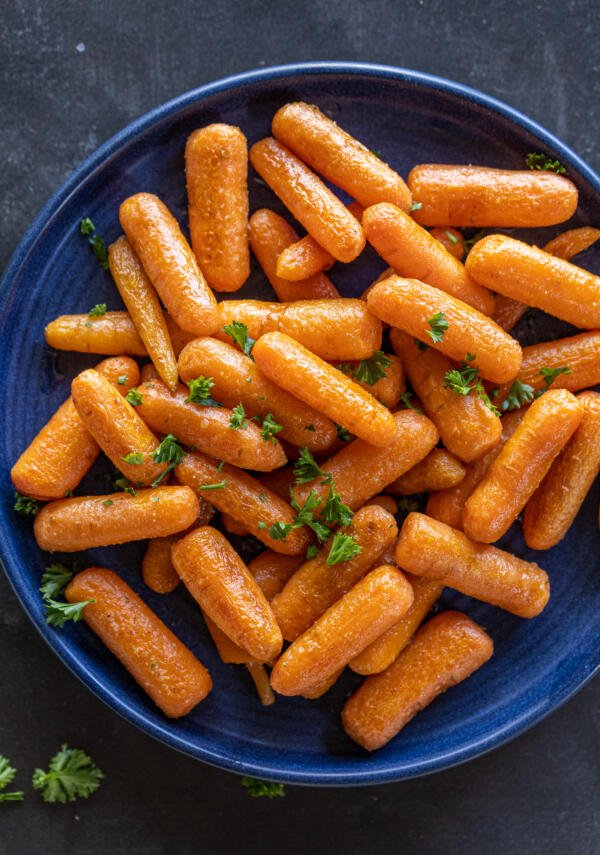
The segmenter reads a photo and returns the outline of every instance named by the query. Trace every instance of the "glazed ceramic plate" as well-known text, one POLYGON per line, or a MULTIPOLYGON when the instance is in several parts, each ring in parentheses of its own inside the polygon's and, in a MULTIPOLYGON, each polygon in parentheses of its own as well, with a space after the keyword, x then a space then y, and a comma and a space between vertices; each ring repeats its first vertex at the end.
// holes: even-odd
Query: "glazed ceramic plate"
MULTIPOLYGON (((187 717, 176 722, 166 719, 83 623, 57 630, 46 626, 37 585, 48 558, 34 544, 30 519, 15 516, 8 472, 14 460, 68 394, 72 377, 101 358, 52 352, 44 344, 44 326, 58 314, 84 312, 99 301, 121 309, 116 289, 78 232, 80 219, 90 216, 108 243, 119 235, 118 205, 126 196, 142 190, 158 194, 187 228, 183 159, 185 139, 193 129, 217 121, 240 125, 251 143, 270 133, 270 121, 276 109, 289 100, 312 101, 404 175, 417 162, 473 163, 520 169, 528 152, 545 151, 563 162, 580 190, 580 207, 572 224, 600 223, 600 181, 576 155, 539 126, 512 109, 471 89, 437 78, 396 68, 340 63, 321 63, 264 69, 210 84, 157 108, 112 138, 74 172, 38 215, 12 259, 2 285, 0 315, 0 430, 2 477, 0 548, 6 572, 27 614, 52 649, 91 691, 131 722, 163 742, 201 760, 232 771, 281 781, 323 785, 383 783, 438 770, 479 755, 522 732, 565 701, 589 679, 600 663, 600 580, 597 532, 598 492, 590 495, 566 539, 552 551, 536 554, 527 548, 517 526, 502 541, 520 557, 538 561, 551 575, 552 597, 546 612, 532 622, 448 591, 441 606, 461 609, 485 627, 495 642, 495 657, 470 679, 439 698, 386 747, 371 756, 347 739, 340 725, 340 707, 359 679, 348 673, 319 701, 279 698, 273 706, 262 709, 243 667, 222 665, 209 639, 198 608, 183 589, 165 597, 153 594, 140 582, 142 543, 111 549, 96 549, 80 557, 82 564, 101 564, 117 570, 209 668, 215 684, 211 696, 187 717)), ((369 250, 353 266, 333 268, 331 276, 343 294, 358 295, 386 265, 369 250)), ((537 311, 522 322, 516 333, 524 344, 570 333, 564 324, 537 311)), ((250 176, 251 209, 280 206, 265 184, 250 176)), ((270 289, 256 268, 249 282, 236 296, 272 298, 270 289)), ((106 469, 97 467, 78 492, 111 492, 106 469)), ((600 273, 600 249, 578 258, 582 265, 600 273)), ((527 240, 541 242, 559 232, 563 226, 528 234, 527 240)), ((259 551, 255 543, 236 542, 246 558, 259 551)))

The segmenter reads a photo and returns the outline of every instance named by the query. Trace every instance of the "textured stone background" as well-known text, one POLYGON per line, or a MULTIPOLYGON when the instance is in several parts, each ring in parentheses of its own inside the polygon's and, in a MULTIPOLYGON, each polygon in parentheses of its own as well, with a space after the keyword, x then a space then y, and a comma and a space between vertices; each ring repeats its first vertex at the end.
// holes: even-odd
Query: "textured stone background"
MULTIPOLYGON (((168 98, 216 78, 258 66, 304 60, 339 59, 382 62, 436 73, 471 85, 504 100, 543 123, 599 170, 600 76, 600 8, 596 2, 568 0, 560 4, 497 0, 493 3, 433 0, 359 0, 192 2, 157 4, 124 1, 4 0, 0 36, 0 86, 2 109, 0 192, 1 266, 7 259, 38 208, 77 163, 126 123, 168 98)), ((202 765, 158 745, 110 712, 69 674, 37 636, 0 575, 0 752, 8 754, 25 773, 47 760, 64 740, 86 747, 108 776, 101 790, 89 802, 49 807, 29 792, 25 804, 0 806, 0 855, 86 855, 210 853, 327 853, 335 849, 355 853, 506 853, 590 855, 600 852, 599 683, 598 679, 552 717, 507 746, 462 767, 419 780, 360 790, 310 790, 290 787, 285 800, 250 800, 235 777, 202 765)))

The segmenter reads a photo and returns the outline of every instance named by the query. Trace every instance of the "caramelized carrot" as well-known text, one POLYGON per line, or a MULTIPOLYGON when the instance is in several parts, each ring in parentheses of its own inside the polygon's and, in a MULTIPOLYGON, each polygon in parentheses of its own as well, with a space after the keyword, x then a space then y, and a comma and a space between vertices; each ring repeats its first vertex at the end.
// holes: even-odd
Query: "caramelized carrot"
MULTIPOLYGON (((61 498, 76 488, 100 453, 100 448, 80 417, 70 396, 58 409, 21 455, 11 470, 11 478, 16 490, 25 495, 44 501, 61 498)), ((139 371, 135 362, 127 357, 113 357, 98 364, 95 369, 107 378, 122 395, 139 382, 139 371)))
POLYGON ((469 254, 466 264, 467 271, 476 281, 500 293, 541 309, 580 328, 593 329, 600 327, 600 277, 540 249, 504 235, 490 235, 477 242, 469 254))
POLYGON ((190 392, 181 383, 172 394, 160 381, 154 380, 140 386, 138 390, 142 400, 135 410, 151 428, 162 434, 172 433, 183 443, 205 453, 234 465, 259 471, 270 471, 285 464, 286 456, 280 444, 275 437, 266 441, 262 438, 261 429, 253 422, 246 419, 244 425, 234 430, 231 426, 232 411, 223 407, 205 406, 186 401, 190 392))
POLYGON ((464 529, 468 536, 480 542, 489 543, 498 540, 510 527, 544 478, 557 455, 566 444, 582 420, 584 408, 581 402, 567 390, 549 390, 534 402, 524 415, 514 433, 506 443, 466 503, 463 516, 464 529))
POLYGON ((367 302, 370 311, 381 319, 419 339, 429 346, 457 361, 463 360, 468 353, 475 354, 474 364, 482 376, 494 382, 507 382, 515 377, 520 367, 522 358, 521 346, 517 342, 489 318, 467 304, 438 289, 417 280, 391 277, 375 286, 368 295, 367 302), (433 320, 439 313, 443 313, 447 326, 442 335, 431 336, 433 320))
POLYGON ((465 466, 455 457, 443 448, 433 448, 427 456, 404 474, 385 488, 394 495, 411 495, 416 493, 427 492, 455 487, 464 479, 466 472, 465 466))
POLYGON ((263 665, 259 663, 250 662, 245 665, 254 683, 260 701, 263 706, 268 706, 275 703, 275 697, 270 685, 268 675, 263 665))
MULTIPOLYGON (((370 499, 366 504, 372 505, 376 505, 382 508, 394 516, 398 511, 398 506, 396 501, 391 496, 384 494, 380 494, 370 499)), ((390 563, 388 560, 383 563, 390 563)))
POLYGON ((296 639, 277 661, 271 673, 271 686, 277 693, 285 695, 299 695, 311 690, 327 681, 407 612, 413 601, 412 588, 401 572, 392 566, 384 565, 372 571, 336 602, 308 629, 296 639))
POLYGON ((284 539, 278 540, 271 537, 270 530, 276 523, 293 524, 295 520, 294 512, 290 505, 248 473, 227 464, 221 465, 206 455, 195 452, 187 455, 174 471, 179 481, 191 487, 220 511, 228 513, 247 528, 250 533, 274 551, 289 555, 297 555, 304 552, 308 544, 308 535, 304 527, 290 530, 284 539))
POLYGON ((363 225, 369 242, 398 275, 421 280, 472 306, 488 316, 494 311, 494 299, 491 293, 471 279, 461 262, 450 253, 428 232, 416 223, 412 217, 393 205, 384 203, 367 208, 363 216, 363 225))
POLYGON ((413 590, 413 603, 405 615, 350 662, 350 668, 358 674, 367 675, 379 673, 389 667, 409 643, 413 636, 440 596, 443 590, 443 585, 435 580, 405 574, 413 590))
POLYGON ((171 557, 171 548, 174 541, 173 536, 158 538, 154 538, 149 541, 142 562, 142 577, 145 584, 155 593, 164 594, 169 593, 175 589, 179 583, 179 577, 172 564, 171 557))
POLYGON ((550 172, 526 170, 510 170, 476 166, 436 164, 420 164, 413 168, 408 177, 408 183, 414 198, 421 202, 421 208, 413 213, 418 223, 428 226, 499 227, 540 227, 553 225, 569 219, 575 212, 578 202, 578 189, 569 179, 550 172))
POLYGON ((290 490, 295 480, 293 466, 289 465, 269 473, 261 473, 259 479, 261 484, 265 485, 268 489, 286 501, 290 499, 290 490))
POLYGON ((283 588, 273 599, 272 606, 284 638, 291 642, 307 629, 335 602, 372 568, 385 549, 396 539, 398 529, 393 516, 383 509, 375 505, 368 505, 357 511, 351 524, 345 531, 361 547, 361 551, 352 558, 332 566, 327 563, 331 543, 328 541, 315 557, 307 561, 292 575, 283 588))
POLYGON ((247 536, 249 533, 245 526, 226 513, 221 513, 221 520, 224 527, 227 532, 238 536, 247 536))
POLYGON ((135 254, 125 238, 121 237, 109 247, 109 260, 110 270, 118 290, 153 363, 166 385, 173 390, 177 383, 177 364, 163 312, 157 295, 135 254))
POLYGON ((184 346, 196 336, 192 333, 187 331, 178 326, 174 319, 167 313, 165 313, 165 320, 172 344, 176 356, 178 357, 184 346))
POLYGON ((447 228, 439 227, 431 229, 431 235, 439 241, 449 253, 461 261, 465 254, 465 242, 464 237, 461 232, 453 228, 447 228))
POLYGON ((357 378, 357 373, 360 363, 343 363, 337 366, 351 377, 388 409, 395 409, 406 389, 405 379, 401 361, 393 355, 385 354, 389 364, 382 368, 386 375, 371 383, 357 378))
POLYGON ((391 202, 407 212, 411 205, 411 194, 403 179, 379 157, 330 119, 314 105, 301 102, 287 104, 278 110, 272 121, 272 134, 305 162, 332 183, 345 191, 365 207, 380 202, 391 202))
POLYGON ((311 235, 306 235, 304 238, 297 240, 285 248, 278 257, 276 271, 279 278, 291 281, 301 281, 320 272, 327 270, 335 263, 335 259, 329 252, 319 245, 311 235))
POLYGON ((325 681, 310 689, 303 692, 301 696, 312 701, 323 696, 337 681, 345 669, 341 668, 325 681))
POLYGON ((103 316, 91 317, 87 314, 69 315, 60 316, 48 324, 45 329, 45 337, 47 345, 57 350, 61 350, 111 355, 147 356, 147 350, 129 314, 123 311, 107 311, 103 316))
POLYGON ((580 425, 553 463, 546 476, 528 503, 523 516, 523 531, 526 543, 533 549, 548 549, 557 544, 566 534, 573 522, 600 469, 600 393, 589 391, 578 396, 578 400, 584 407, 584 413, 580 425))
POLYGON ((215 123, 195 131, 188 137, 185 150, 185 164, 192 248, 208 284, 217 291, 229 292, 238 290, 249 276, 248 223, 248 197, 247 178, 248 158, 246 137, 239 128, 225 124, 215 123))
POLYGON ((393 349, 400 357, 410 382, 426 413, 435 425, 446 448, 462 461, 470 462, 479 458, 498 443, 501 432, 500 419, 485 404, 480 398, 472 394, 466 396, 458 395, 446 386, 445 375, 454 366, 447 358, 431 348, 420 350, 409 336, 394 329, 390 332, 390 339, 393 349))
POLYGON ((527 304, 502 295, 496 295, 496 305, 493 313, 492 318, 496 324, 509 333, 528 310, 527 304))
POLYGON ((65 590, 65 597, 70 602, 92 601, 83 610, 83 618, 89 627, 118 659, 164 714, 171 718, 178 718, 187 714, 206 697, 213 685, 207 670, 192 653, 124 581, 112 571, 101 567, 91 567, 78 574, 65 590))
POLYGON ((249 300, 239 301, 229 300, 221 302, 218 307, 218 331, 214 336, 231 343, 231 338, 223 331, 223 327, 237 321, 245 324, 251 337, 256 340, 265 333, 278 331, 290 336, 323 359, 330 361, 359 360, 369 358, 381 345, 381 322, 372 315, 363 301, 347 298, 342 300, 300 300, 290 303, 271 303, 249 300))
POLYGON ((279 654, 282 644, 282 637, 269 604, 243 561, 220 532, 208 525, 197 529, 173 545, 172 556, 174 567, 192 596, 206 613, 226 635, 258 661, 269 661, 279 654))
POLYGON ((251 248, 278 298, 284 302, 292 302, 298 300, 323 299, 340 297, 338 291, 323 272, 317 272, 305 278, 293 282, 279 276, 277 272, 278 259, 282 252, 298 240, 298 236, 292 227, 279 215, 268 209, 261 209, 252 215, 249 221, 249 235, 251 248))
POLYGON ((332 192, 311 170, 288 149, 273 138, 266 138, 254 144, 250 150, 251 163, 260 176, 271 188, 293 215, 304 227, 333 257, 342 262, 351 262, 360 254, 365 244, 365 237, 361 225, 332 192))
POLYGON ((171 212, 158 197, 148 193, 139 193, 125 200, 120 206, 119 217, 121 225, 129 242, 168 311, 179 326, 198 335, 209 334, 216 329, 216 301, 199 268, 194 255, 171 212))
POLYGON ((270 413, 276 422, 284 428, 276 435, 297 446, 306 446, 312 451, 321 451, 329 447, 336 437, 336 430, 333 422, 272 382, 262 373, 253 360, 231 345, 212 338, 197 338, 183 349, 179 361, 179 369, 182 380, 186 383, 199 376, 211 377, 214 382, 211 394, 228 407, 233 407, 242 402, 248 417, 265 417, 270 413))
POLYGON ((545 251, 555 256, 568 261, 574 256, 586 250, 600 239, 600 229, 585 226, 565 231, 558 235, 547 243, 544 247, 545 251))
POLYGON ((54 501, 44 506, 35 517, 34 534, 39 548, 48 551, 73 552, 95 547, 113 545, 150 538, 167 536, 184 530, 195 522, 198 514, 198 501, 193 491, 187 487, 171 486, 161 486, 154 489, 138 490, 135 495, 121 492, 107 495, 75 497, 54 501))
POLYGON ((361 438, 377 446, 385 446, 392 441, 396 433, 396 425, 389 411, 372 396, 342 373, 308 350, 288 335, 275 332, 262 335, 253 348, 253 356, 258 366, 268 378, 361 438))
POLYGON ((431 703, 437 696, 466 679, 489 659, 493 652, 493 642, 483 629, 466 616, 454 611, 446 611, 426 623, 412 642, 389 668, 382 673, 369 677, 347 701, 342 712, 342 723, 345 731, 353 740, 369 751, 384 747, 422 709, 431 703))
POLYGON ((548 576, 537 564, 528 562, 495 547, 473 542, 465 534, 423 514, 411 512, 404 521, 396 546, 396 561, 401 568, 413 574, 435 580, 464 594, 502 608, 521 617, 531 618, 537 616, 547 604, 550 592, 548 576))

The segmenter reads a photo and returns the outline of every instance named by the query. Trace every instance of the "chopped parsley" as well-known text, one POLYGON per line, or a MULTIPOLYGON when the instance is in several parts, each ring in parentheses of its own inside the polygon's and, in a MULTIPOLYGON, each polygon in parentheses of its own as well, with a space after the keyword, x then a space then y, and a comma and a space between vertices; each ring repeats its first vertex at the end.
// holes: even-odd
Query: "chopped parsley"
POLYGON ((549 155, 542 153, 530 153, 526 155, 525 161, 527 166, 530 170, 550 171, 562 175, 566 175, 567 171, 563 164, 561 164, 557 159, 552 159, 549 155))
POLYGON ((331 482, 332 476, 324 472, 314 458, 308 448, 304 447, 300 449, 298 459, 294 465, 293 470, 296 484, 308 483, 318 477, 323 477, 323 484, 331 482))
POLYGON ((308 546, 306 554, 306 560, 312 560, 317 556, 319 551, 317 545, 312 544, 308 546))
POLYGON ((410 208, 410 212, 421 210, 423 206, 423 202, 413 201, 410 208))
POLYGON ((427 333, 433 343, 438 343, 443 341, 444 335, 449 325, 444 312, 438 312, 431 317, 427 322, 430 328, 427 333))
POLYGON ((539 372, 543 379, 544 387, 536 393, 536 397, 538 397, 550 388, 550 387, 556 378, 561 375, 568 375, 572 373, 571 367, 565 366, 560 366, 562 367, 552 368, 542 367, 539 372))
POLYGON ((130 389, 125 397, 126 399, 132 406, 137 407, 143 403, 143 399, 141 394, 135 389, 130 389))
POLYGON ((11 783, 15 776, 17 770, 10 765, 10 761, 2 755, 0 755, 0 802, 19 801, 23 801, 24 795, 23 791, 18 791, 4 792, 5 788, 11 783))
POLYGON ((230 425, 231 429, 236 430, 246 427, 248 425, 248 421, 243 403, 240 403, 233 408, 230 420, 230 425))
POLYGON ((185 399, 185 403, 192 403, 201 406, 220 407, 223 405, 215 401, 210 394, 211 389, 215 385, 214 380, 210 377, 200 376, 188 382, 189 394, 185 399))
POLYGON ((249 795, 254 798, 263 797, 272 798, 285 796, 285 789, 283 784, 269 782, 254 778, 248 777, 243 777, 241 783, 249 795))
POLYGON ((268 412, 262 421, 261 432, 261 436, 264 441, 270 440, 273 443, 277 442, 275 435, 276 434, 283 430, 283 426, 277 423, 274 419, 272 413, 268 412))
POLYGON ((362 547, 358 544, 352 536, 340 532, 336 532, 333 538, 326 561, 328 565, 332 566, 341 562, 349 560, 362 552, 362 547))
POLYGON ((153 459, 155 463, 168 463, 167 467, 151 485, 153 487, 158 486, 163 479, 178 465, 182 462, 186 453, 173 434, 167 434, 153 453, 153 459))
POLYGON ((234 320, 232 323, 224 326, 223 330, 233 341, 241 349, 243 353, 252 358, 251 351, 256 341, 250 337, 248 333, 248 328, 246 324, 234 320))
POLYGON ((530 402, 534 399, 534 391, 533 387, 518 380, 514 380, 505 399, 501 405, 501 409, 505 412, 517 409, 530 402))
POLYGON ((477 397, 496 415, 500 415, 499 411, 492 403, 488 395, 478 374, 477 368, 472 364, 477 357, 473 354, 467 353, 464 360, 459 368, 449 369, 445 374, 445 380, 444 387, 449 389, 458 395, 467 396, 474 392, 477 397))
POLYGON ((35 516, 39 510, 41 504, 36 500, 19 493, 20 492, 15 492, 15 499, 13 507, 18 514, 25 516, 35 516))
POLYGON ((400 401, 404 404, 406 408, 412 409, 421 414, 422 414, 422 410, 420 408, 416 407, 412 404, 410 399, 413 397, 413 393, 409 391, 405 391, 400 397, 400 401))
POLYGON ((368 359, 359 361, 353 373, 354 379, 360 382, 364 382, 370 385, 374 385, 377 381, 386 377, 387 373, 386 369, 390 366, 391 361, 382 351, 378 350, 368 359))
POLYGON ((223 488, 228 484, 227 480, 223 480, 220 482, 199 486, 199 491, 207 491, 219 489, 223 488))
POLYGON ((107 311, 107 303, 100 303, 102 304, 97 304, 90 309, 87 316, 91 318, 96 317, 101 317, 105 315, 107 311))
POLYGON ((39 790, 45 802, 53 803, 58 802, 63 804, 74 801, 78 798, 87 798, 100 787, 100 782, 104 776, 89 756, 79 749, 71 749, 64 743, 60 751, 51 759, 48 772, 39 769, 35 770, 32 781, 34 789, 39 790))
POLYGON ((128 378, 127 375, 120 375, 117 379, 118 385, 123 385, 126 383, 128 378))
POLYGON ((104 270, 109 270, 109 265, 108 254, 104 240, 97 234, 94 224, 90 218, 83 218, 80 223, 80 234, 86 237, 90 245, 95 256, 104 270))
POLYGON ((121 459, 128 464, 135 465, 141 465, 144 461, 144 452, 139 452, 133 451, 122 457, 121 459))
POLYGON ((336 430, 338 439, 342 441, 347 442, 351 440, 351 435, 347 429, 340 425, 336 424, 336 430))

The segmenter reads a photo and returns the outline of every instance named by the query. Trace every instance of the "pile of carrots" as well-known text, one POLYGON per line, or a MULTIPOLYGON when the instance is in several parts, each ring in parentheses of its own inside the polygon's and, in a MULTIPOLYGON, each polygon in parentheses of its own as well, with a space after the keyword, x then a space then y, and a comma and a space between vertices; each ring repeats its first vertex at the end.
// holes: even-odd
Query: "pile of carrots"
MULTIPOLYGON (((146 586, 166 596, 181 582, 197 602, 223 662, 247 665, 265 704, 279 695, 317 698, 329 689, 346 666, 366 677, 342 708, 342 725, 351 738, 370 751, 387 744, 423 706, 482 666, 494 652, 492 638, 466 615, 447 610, 425 620, 446 586, 527 619, 541 614, 550 596, 549 576, 539 566, 493 546, 520 516, 527 545, 546 551, 564 538, 600 469, 600 394, 588 389, 600 381, 600 278, 569 261, 600 237, 591 227, 568 230, 541 249, 504 234, 486 234, 467 251, 462 228, 544 227, 564 222, 577 210, 578 191, 570 179, 552 172, 427 164, 415 166, 406 180, 313 105, 291 102, 275 113, 271 136, 250 147, 240 128, 215 123, 191 133, 185 152, 191 243, 161 199, 144 191, 122 201, 118 215, 124 235, 109 247, 109 269, 127 310, 59 317, 45 328, 49 346, 109 357, 73 379, 70 396, 13 465, 15 490, 44 504, 35 516, 34 536, 41 550, 71 552, 149 538, 142 568, 146 586), (369 242, 390 267, 356 299, 342 298, 325 272, 335 263, 350 264, 369 242), (544 310, 584 331, 566 338, 522 348, 509 332, 529 306, 544 310), (119 469, 123 489, 105 496, 71 495, 101 452, 119 469), (248 161, 307 233, 301 239, 284 218, 266 208, 249 215, 248 161), (213 292, 237 292, 249 277, 251 248, 280 302, 216 299, 213 292), (255 537, 267 548, 247 566, 212 519, 217 510, 225 532, 255 537), (429 493, 424 513, 410 512, 398 531, 397 497, 429 493), (331 184, 353 200, 343 204, 331 184), (140 369, 134 357, 151 360, 140 369)), ((68 603, 85 603, 81 616, 167 716, 184 716, 212 690, 206 668, 115 572, 91 566, 76 575, 64 590, 68 603)))

